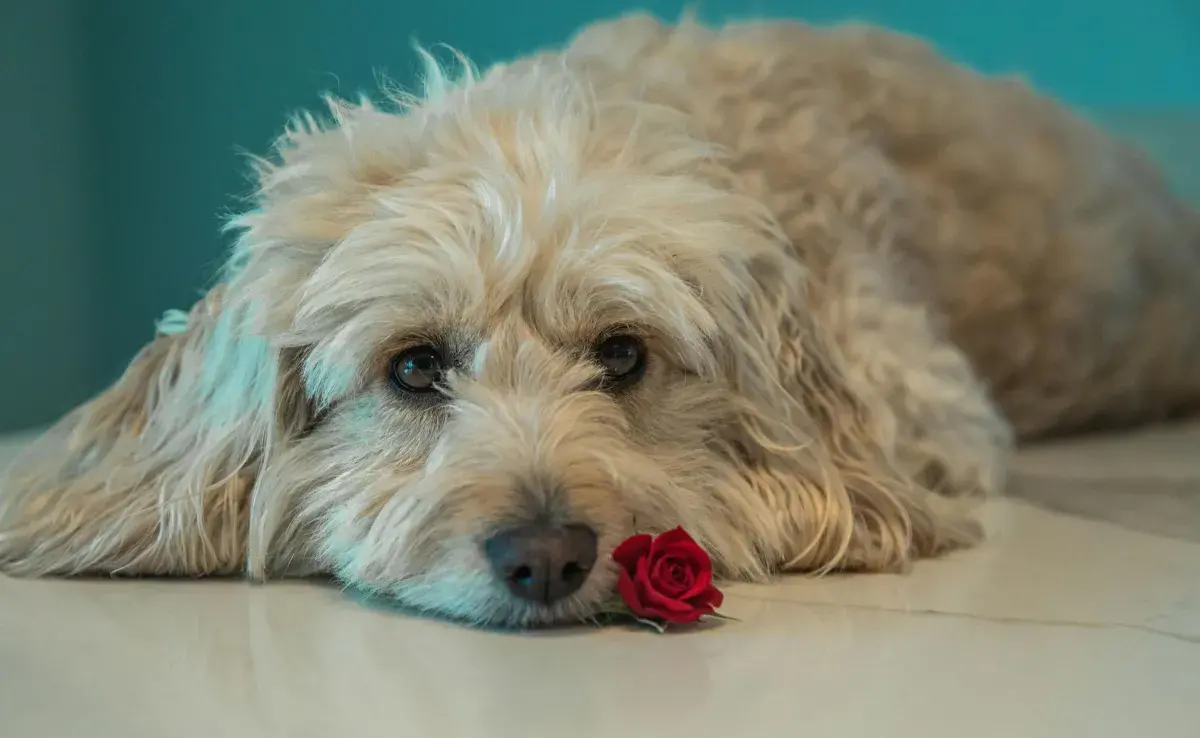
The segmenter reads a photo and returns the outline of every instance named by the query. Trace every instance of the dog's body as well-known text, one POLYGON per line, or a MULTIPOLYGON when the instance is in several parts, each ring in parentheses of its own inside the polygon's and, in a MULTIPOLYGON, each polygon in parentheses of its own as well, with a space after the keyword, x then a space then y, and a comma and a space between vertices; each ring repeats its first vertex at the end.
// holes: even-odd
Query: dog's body
POLYGON ((179 327, 152 342, 113 388, 63 421, 9 476, 0 495, 0 565, 12 573, 293 574, 327 572, 415 607, 483 623, 534 624, 588 615, 612 592, 614 572, 602 562, 561 596, 524 597, 497 567, 491 544, 506 530, 590 530, 569 544, 598 560, 630 533, 685 525, 712 553, 721 575, 754 579, 782 570, 887 569, 976 540, 978 532, 953 499, 1001 490, 1011 440, 1168 417, 1200 399, 1200 215, 1174 198, 1139 154, 1014 81, 987 79, 949 63, 915 40, 876 30, 765 22, 715 31, 635 16, 587 28, 564 52, 534 56, 452 87, 434 72, 427 97, 395 112, 340 106, 329 128, 307 120, 284 137, 277 162, 261 164, 259 208, 236 221, 243 234, 223 280, 179 327))

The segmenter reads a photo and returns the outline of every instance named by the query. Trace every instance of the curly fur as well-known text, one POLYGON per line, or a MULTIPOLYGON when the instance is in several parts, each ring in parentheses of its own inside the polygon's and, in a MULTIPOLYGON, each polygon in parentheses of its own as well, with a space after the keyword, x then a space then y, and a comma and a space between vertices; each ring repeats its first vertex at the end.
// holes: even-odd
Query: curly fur
POLYGON ((492 530, 538 516, 593 525, 604 552, 635 531, 685 526, 710 550, 722 576, 758 580, 780 571, 890 570, 979 539, 963 502, 1001 490, 1012 440, 1164 417, 1190 407, 1200 388, 1200 216, 1173 197, 1142 156, 1016 81, 986 78, 948 62, 914 39, 856 25, 819 30, 794 22, 753 23, 716 30, 631 16, 587 28, 566 47, 451 81, 431 62, 424 96, 391 93, 387 105, 332 103, 328 122, 302 117, 258 167, 257 208, 232 222, 240 237, 219 285, 184 319, 169 320, 114 387, 67 417, 11 469, 0 495, 0 566, 12 574, 245 574, 257 578, 325 573, 415 607, 474 622, 529 625, 587 616, 613 591, 614 571, 600 565, 578 593, 549 607, 516 601, 492 578, 479 544, 492 530), (641 333, 653 351, 644 381, 619 396, 596 390, 588 346, 615 325, 641 333), (385 367, 399 349, 434 339, 457 361, 441 402, 413 402, 388 386, 385 367))

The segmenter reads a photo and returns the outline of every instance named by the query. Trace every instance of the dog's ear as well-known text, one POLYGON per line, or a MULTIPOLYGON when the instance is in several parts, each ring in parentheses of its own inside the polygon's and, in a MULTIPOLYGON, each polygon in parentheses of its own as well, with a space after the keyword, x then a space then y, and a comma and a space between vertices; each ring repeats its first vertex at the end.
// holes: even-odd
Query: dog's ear
POLYGON ((275 518, 288 501, 256 495, 260 473, 312 425, 314 411, 301 379, 305 342, 294 331, 304 283, 328 252, 355 225, 371 218, 370 190, 388 184, 413 164, 403 117, 379 111, 367 103, 355 106, 331 100, 328 119, 299 116, 277 142, 273 158, 256 160, 255 207, 230 224, 240 235, 223 275, 222 283, 142 350, 118 382, 94 400, 71 413, 22 456, 0 482, 0 569, 23 574, 100 572, 139 574, 210 574, 247 570, 252 576, 265 576, 275 553, 292 560, 296 551, 273 552, 275 518))
POLYGON ((929 489, 930 482, 904 458, 897 435, 903 432, 885 394, 869 390, 876 378, 865 375, 843 351, 845 326, 837 312, 848 308, 829 286, 811 278, 809 269, 791 257, 769 256, 751 267, 753 285, 741 309, 724 311, 721 352, 738 402, 730 432, 731 447, 750 486, 770 496, 787 513, 751 532, 761 550, 770 550, 778 565, 791 570, 823 572, 838 569, 891 570, 905 568, 913 559, 974 542, 981 532, 962 512, 962 507, 940 498, 929 489))
POLYGON ((189 312, 160 327, 160 335, 140 352, 121 378, 98 397, 74 411, 18 458, 0 485, 0 566, 12 574, 124 573, 197 575, 234 572, 245 568, 248 515, 257 471, 281 440, 300 431, 308 421, 307 406, 299 389, 294 359, 244 330, 245 317, 223 308, 223 288, 213 290, 189 312))

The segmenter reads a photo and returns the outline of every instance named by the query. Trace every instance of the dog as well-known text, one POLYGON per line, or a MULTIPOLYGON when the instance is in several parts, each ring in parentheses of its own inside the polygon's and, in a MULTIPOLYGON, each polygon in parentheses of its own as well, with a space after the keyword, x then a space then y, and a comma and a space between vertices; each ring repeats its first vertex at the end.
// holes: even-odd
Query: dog
POLYGON ((758 582, 782 572, 889 571, 981 540, 971 511, 981 498, 1002 492, 1013 445, 1052 435, 1159 420, 1188 411, 1200 395, 1200 214, 1175 197, 1144 156, 1016 79, 981 76, 944 58, 922 41, 877 28, 761 21, 714 28, 632 14, 586 27, 564 47, 479 71, 446 72, 429 56, 423 95, 387 91, 385 103, 331 101, 328 119, 297 118, 269 159, 256 160, 256 206, 230 223, 239 236, 216 286, 186 314, 172 314, 115 385, 59 422, 12 467, 0 492, 0 567, 10 575, 244 575, 255 579, 322 574, 412 609, 474 624, 523 627, 582 620, 607 606, 617 575, 608 555, 626 536, 683 526, 710 552, 718 577, 758 582))

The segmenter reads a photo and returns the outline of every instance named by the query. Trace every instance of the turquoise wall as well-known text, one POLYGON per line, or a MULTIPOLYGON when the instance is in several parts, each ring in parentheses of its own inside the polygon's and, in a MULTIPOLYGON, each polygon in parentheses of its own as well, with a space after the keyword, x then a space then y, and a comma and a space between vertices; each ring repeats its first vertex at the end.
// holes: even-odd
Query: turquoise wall
POLYGON ((66 3, 0 2, 0 206, 0 430, 41 423, 84 398, 95 385, 101 345, 97 342, 93 288, 99 259, 99 243, 92 239, 90 168, 86 142, 87 117, 82 76, 85 30, 73 5, 66 3))
MULTIPOLYGON (((0 427, 43 421, 110 379, 150 335, 152 321, 164 308, 188 305, 202 290, 226 248, 217 228, 247 188, 239 148, 262 152, 294 109, 315 105, 321 91, 350 95, 373 86, 378 71, 406 81, 413 70, 409 41, 444 42, 463 50, 482 64, 560 41, 579 24, 632 7, 616 0, 570 3, 547 0, 422 3, 405 0, 86 0, 18 4, 13 0, 0 9, 5 80, 21 79, 43 91, 65 85, 73 93, 49 100, 22 123, 5 116, 4 146, 26 163, 3 170, 0 193, 9 200, 0 228, 5 255, 0 263, 0 317, 6 351, 0 374, 0 427), (25 183, 29 179, 76 193, 78 213, 48 226, 43 220, 45 193, 25 183), (86 148, 60 156, 54 172, 40 171, 37 155, 10 140, 13 130, 48 151, 58 138, 86 143, 86 148), (40 26, 12 8, 42 7, 40 26), (59 264, 71 274, 66 286, 60 283, 59 264), (44 356, 64 365, 46 371, 44 356)), ((987 70, 1022 70, 1045 88, 1089 109, 1195 106, 1200 99, 1200 1, 1188 0, 833 0, 715 0, 702 6, 704 17, 760 15, 794 16, 822 22, 848 18, 871 20, 930 37, 954 56, 987 70)), ((659 1, 643 6, 669 18, 679 15, 681 3, 659 1)))

